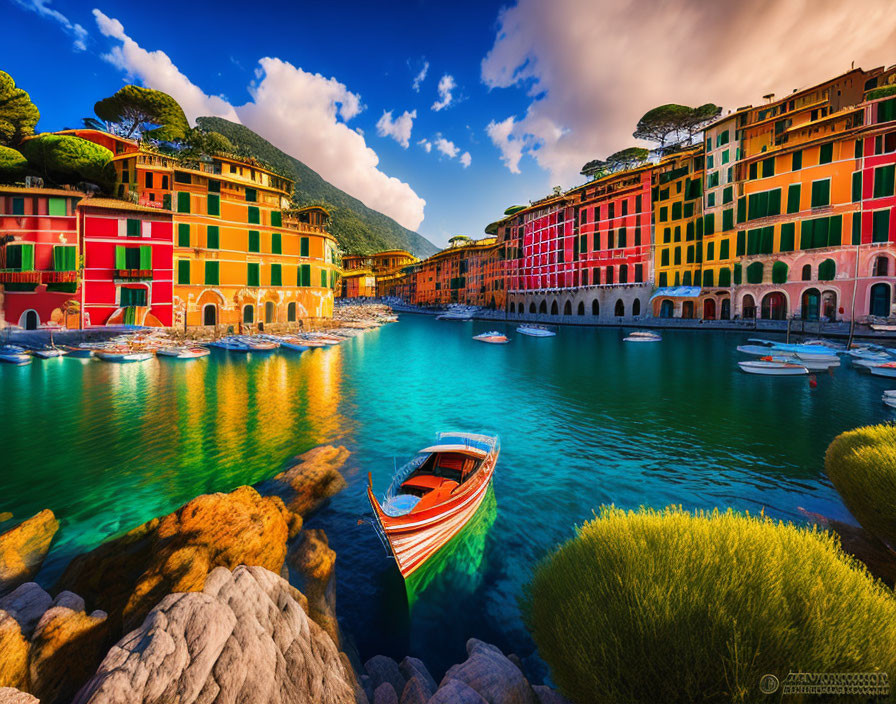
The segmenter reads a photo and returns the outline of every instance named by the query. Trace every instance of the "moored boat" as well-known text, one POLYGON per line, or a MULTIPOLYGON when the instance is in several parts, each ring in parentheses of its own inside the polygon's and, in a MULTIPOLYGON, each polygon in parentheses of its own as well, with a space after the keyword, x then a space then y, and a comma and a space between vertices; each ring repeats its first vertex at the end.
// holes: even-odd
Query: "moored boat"
POLYGON ((32 360, 32 356, 27 353, 23 348, 15 345, 5 345, 0 347, 0 362, 11 364, 19 366, 29 364, 32 360))
POLYGON ((760 361, 771 361, 798 365, 803 366, 810 371, 826 371, 840 366, 840 362, 838 358, 815 358, 810 356, 798 355, 791 355, 790 354, 772 354, 762 357, 760 361))
POLYGON ((368 498, 374 511, 376 528, 395 559, 402 576, 406 579, 454 537, 474 515, 485 497, 491 483, 500 450, 498 437, 468 433, 448 433, 438 434, 436 444, 421 450, 418 455, 396 473, 382 503, 373 494, 372 475, 368 474, 368 498))
POLYGON ((83 359, 92 357, 94 353, 94 349, 89 347, 77 346, 63 346, 63 348, 68 354, 67 356, 71 358, 76 358, 83 359))
POLYGON ((509 342, 509 339, 501 333, 497 331, 491 331, 482 333, 473 337, 473 340, 493 344, 505 344, 509 342))
POLYGON ((888 362, 885 363, 869 366, 869 370, 872 375, 884 377, 896 377, 896 362, 888 362))
POLYGON ((211 353, 207 348, 201 347, 167 347, 157 349, 155 354, 171 358, 184 360, 195 359, 207 356, 211 353))
POLYGON ((516 328, 516 333, 534 337, 551 337, 556 336, 556 332, 548 329, 544 326, 528 324, 523 324, 516 328))
POLYGON ((66 355, 68 351, 55 347, 45 347, 41 348, 33 349, 33 354, 43 359, 48 359, 61 357, 66 355))
POLYGON ((661 336, 659 334, 649 331, 636 331, 623 338, 623 341, 628 342, 658 342, 662 340, 661 336))
POLYGON ((805 366, 791 363, 765 360, 751 361, 743 361, 738 363, 739 367, 745 372, 753 374, 780 376, 805 375, 808 374, 808 370, 805 366))
POLYGON ((103 361, 115 363, 131 363, 148 361, 155 356, 150 352, 144 352, 128 350, 111 349, 103 350, 95 350, 95 356, 99 359, 103 361))

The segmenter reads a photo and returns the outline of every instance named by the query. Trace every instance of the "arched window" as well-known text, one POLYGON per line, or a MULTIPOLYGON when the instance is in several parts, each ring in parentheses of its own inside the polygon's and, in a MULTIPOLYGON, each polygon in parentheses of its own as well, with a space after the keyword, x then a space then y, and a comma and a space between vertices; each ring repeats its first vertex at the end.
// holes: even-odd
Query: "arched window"
POLYGON ((614 312, 615 317, 625 317, 625 307, 623 301, 620 299, 618 299, 615 305, 614 312))
POLYGON ((296 302, 289 302, 287 309, 287 318, 288 322, 296 322, 296 302))
POLYGON ((210 326, 216 325, 217 321, 217 310, 215 304, 206 304, 203 308, 203 325, 210 326))
POLYGON ((635 299, 632 305, 632 315, 636 317, 640 316, 641 303, 639 299, 635 299))
POLYGON ((592 300, 592 316, 596 316, 595 317, 599 316, 600 310, 600 308, 599 303, 597 299, 592 300))
POLYGON ((551 308, 551 315, 555 317, 558 313, 558 309, 557 302, 553 300, 551 308))
POLYGON ((787 308, 786 299, 783 293, 779 292, 773 292, 768 294, 763 298, 762 303, 761 317, 764 319, 779 320, 784 320, 787 315, 787 308))
POLYGON ((243 322, 249 324, 254 323, 254 309, 252 305, 246 305, 243 310, 243 322))
POLYGON ((756 317, 756 312, 755 301, 752 295, 748 294, 742 298, 742 317, 746 319, 752 319, 756 317))
POLYGON ((539 307, 539 313, 542 314, 546 314, 547 312, 547 307, 546 300, 542 300, 539 307))
POLYGON ((884 277, 889 275, 889 259, 885 256, 877 256, 874 262, 873 271, 872 275, 877 277, 879 276, 884 277))
POLYGON ((39 324, 39 317, 37 313, 34 309, 28 309, 20 318, 20 326, 27 330, 34 330, 38 328, 39 324))
POLYGON ((580 301, 578 305, 577 312, 578 316, 584 316, 585 314, 585 307, 584 302, 580 301))
POLYGON ((801 278, 804 281, 812 281, 811 270, 811 264, 807 264, 802 267, 801 278))
POLYGON ((529 308, 529 313, 531 314, 535 314, 536 312, 536 307, 534 302, 531 302, 529 308))
POLYGON ((809 288, 802 294, 801 305, 801 316, 803 320, 812 321, 818 321, 820 313, 820 292, 814 288, 809 288))
POLYGON ((572 311, 571 302, 567 300, 564 307, 564 315, 566 316, 570 316, 572 315, 572 311))
POLYGON ((870 290, 870 304, 869 309, 870 315, 878 317, 889 317, 891 304, 891 295, 890 286, 885 283, 877 283, 872 286, 870 290))
POLYGON ((730 320, 731 303, 730 298, 724 298, 721 302, 721 310, 720 319, 725 320, 730 320))
POLYGON ((509 312, 512 314, 515 313, 515 306, 514 302, 510 302, 509 308, 509 312))
POLYGON ((275 310, 274 303, 268 300, 265 304, 265 323, 268 324, 273 323, 274 321, 275 310))
POLYGON ((715 300, 708 298, 704 301, 703 308, 703 320, 715 320, 716 309, 715 300))
POLYGON ((682 318, 690 319, 694 318, 694 301, 685 301, 682 305, 682 318))
POLYGON ((754 284, 758 284, 762 283, 764 271, 764 268, 762 262, 754 262, 747 267, 747 283, 754 284))
POLYGON ((836 262, 832 259, 826 259, 820 263, 818 267, 818 279, 821 281, 830 281, 834 279, 836 275, 836 262))
POLYGON ((776 284, 782 284, 786 283, 788 274, 788 265, 782 261, 776 261, 772 267, 772 282, 776 284))

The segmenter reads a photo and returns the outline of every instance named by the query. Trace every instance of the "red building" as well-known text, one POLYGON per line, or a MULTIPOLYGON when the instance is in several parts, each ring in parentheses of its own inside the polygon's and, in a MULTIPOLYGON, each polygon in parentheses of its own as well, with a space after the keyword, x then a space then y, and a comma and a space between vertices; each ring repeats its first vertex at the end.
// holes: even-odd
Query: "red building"
POLYGON ((82 286, 82 307, 85 314, 85 325, 131 324, 153 326, 171 326, 173 321, 173 230, 170 211, 141 206, 114 199, 93 198, 82 201, 79 207, 82 248, 84 252, 84 268, 82 286))
POLYGON ((78 238, 76 204, 84 196, 75 190, 0 186, 0 285, 2 289, 2 310, 6 323, 29 329, 57 325, 77 326, 77 315, 69 315, 69 302, 77 298, 78 282, 78 238))

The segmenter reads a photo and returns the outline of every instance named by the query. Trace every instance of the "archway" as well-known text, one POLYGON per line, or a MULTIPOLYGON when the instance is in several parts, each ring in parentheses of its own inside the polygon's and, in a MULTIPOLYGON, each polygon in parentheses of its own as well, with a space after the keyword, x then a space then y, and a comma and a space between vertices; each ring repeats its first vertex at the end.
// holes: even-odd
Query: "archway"
POLYGON ((724 298, 721 302, 721 309, 720 320, 730 320, 731 314, 731 302, 730 298, 724 298))
POLYGON ((23 313, 20 319, 20 326, 27 330, 34 330, 38 328, 39 324, 39 317, 37 313, 34 309, 29 309, 23 313))
POLYGON ((546 300, 542 300, 539 307, 539 313, 542 314, 546 314, 547 312, 547 307, 546 300))
POLYGON ((880 255, 876 257, 874 262, 872 276, 879 277, 884 277, 889 275, 889 258, 883 255, 880 255))
POLYGON ((640 299, 635 299, 632 305, 632 315, 636 317, 640 316, 641 304, 640 299))
POLYGON ((761 315, 762 319, 778 320, 782 320, 786 319, 787 313, 787 305, 785 295, 781 292, 772 292, 763 297, 761 315))
POLYGON ((756 316, 756 311, 755 300, 751 294, 746 294, 742 300, 742 317, 745 319, 754 319, 756 316))
POLYGON ((704 301, 703 308, 703 320, 715 320, 716 314, 716 308, 715 299, 708 298, 704 301))
POLYGON ((890 313, 891 299, 890 285, 883 283, 873 284, 870 290, 870 304, 869 309, 870 315, 878 317, 889 317, 890 313))
POLYGON ((682 318, 687 319, 694 319, 694 301, 685 301, 682 305, 682 318))
POLYGON ((247 305, 243 308, 243 322, 247 324, 252 324, 254 321, 254 308, 251 304, 247 305))
POLYGON ((614 315, 617 317, 625 317, 625 308, 622 299, 617 299, 614 310, 614 315))
POLYGON ((593 299, 591 308, 592 316, 599 317, 600 309, 599 302, 597 299, 593 299))
POLYGON ((804 281, 811 281, 811 264, 807 264, 802 267, 801 279, 804 281))
POLYGON ((821 300, 821 313, 826 319, 833 322, 837 317, 837 294, 835 291, 829 290, 824 292, 823 292, 821 300))
POLYGON ((531 302, 529 308, 529 313, 531 314, 535 314, 536 312, 536 307, 534 302, 531 302))
POLYGON ((269 324, 274 322, 275 311, 275 307, 273 301, 267 301, 265 304, 265 323, 269 324))
POLYGON ((580 317, 585 315, 585 307, 584 302, 580 301, 577 308, 577 313, 580 317))
POLYGON ((558 313, 558 309, 557 302, 553 300, 551 308, 551 315, 555 317, 558 313))
POLYGON ((509 309, 509 313, 514 314, 515 312, 515 306, 514 302, 510 302, 509 309))
POLYGON ((203 308, 203 325, 208 326, 213 326, 217 324, 217 307, 213 304, 206 304, 203 308))
POLYGON ((564 316, 570 316, 572 315, 572 311, 571 302, 567 300, 564 307, 564 316))
POLYGON ((289 302, 287 309, 287 318, 288 322, 296 322, 296 302, 289 302))
POLYGON ((802 294, 801 305, 801 316, 803 320, 810 321, 818 321, 820 314, 820 294, 817 288, 809 288, 802 294))
POLYGON ((660 311, 660 318, 672 318, 674 313, 674 306, 673 301, 669 299, 662 300, 660 311))

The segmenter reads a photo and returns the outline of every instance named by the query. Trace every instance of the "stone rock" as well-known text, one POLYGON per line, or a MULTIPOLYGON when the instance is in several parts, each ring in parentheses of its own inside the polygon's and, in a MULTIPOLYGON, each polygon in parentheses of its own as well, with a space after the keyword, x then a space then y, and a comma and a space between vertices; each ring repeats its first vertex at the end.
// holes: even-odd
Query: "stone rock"
POLYGON ((17 526, 0 535, 0 595, 33 578, 37 573, 45 558, 59 525, 52 511, 45 509, 17 526))
POLYGON ((427 704, 492 704, 482 697, 478 692, 459 680, 443 681, 439 688, 427 704))
POLYGON ((278 498, 261 496, 251 487, 241 487, 228 494, 218 493, 199 496, 168 516, 150 521, 124 535, 74 559, 56 585, 56 589, 67 589, 82 595, 92 608, 100 608, 109 613, 113 637, 140 624, 150 610, 168 593, 202 591, 208 572, 220 566, 232 569, 242 564, 259 566, 276 573, 280 573, 286 554, 286 542, 292 517, 278 498))
POLYGON ((427 687, 419 676, 413 675, 408 679, 400 699, 400 704, 426 704, 434 692, 427 687))
POLYGON ((319 446, 297 457, 295 464, 272 478, 255 485, 261 495, 268 496, 280 496, 289 511, 305 517, 317 510, 326 500, 344 489, 347 485, 340 471, 351 453, 345 447, 319 446))
POLYGON ((336 554, 329 546, 326 534, 317 528, 303 531, 301 538, 290 550, 287 556, 287 562, 293 570, 291 582, 307 597, 310 617, 327 632, 336 645, 340 643, 339 628, 336 616, 336 599, 334 578, 336 554))
POLYGON ((45 612, 51 607, 53 600, 48 593, 35 583, 28 582, 21 585, 11 593, 0 599, 0 610, 5 612, 18 622, 22 633, 26 640, 30 638, 38 622, 45 612))
POLYGON ((545 685, 533 685, 532 688, 538 698, 539 704, 572 704, 558 692, 545 685))
POLYGON ((514 664, 522 672, 523 670, 523 664, 519 656, 514 653, 510 653, 512 654, 507 655, 508 660, 514 664))
POLYGON ((0 687, 0 704, 40 704, 39 700, 31 695, 14 688, 8 687, 0 687))
POLYGON ((410 656, 406 656, 399 665, 399 670, 403 677, 409 681, 412 677, 417 676, 429 692, 430 696, 437 690, 437 684, 425 665, 422 660, 410 656))
POLYGON ((374 690, 373 704, 399 704, 397 695, 392 685, 387 682, 383 682, 374 690))
POLYGON ((368 660, 364 666, 365 670, 371 679, 371 683, 374 693, 382 683, 389 683, 396 694, 403 691, 406 683, 402 675, 396 662, 390 658, 382 655, 377 655, 368 660))
POLYGON ((22 633, 19 624, 14 618, 4 611, 0 611, 0 687, 24 689, 28 689, 28 665, 29 645, 22 633))
POLYGON ((74 704, 144 704, 174 701, 183 704, 214 702, 250 702, 261 704, 356 704, 350 674, 345 671, 334 642, 304 612, 300 593, 279 576, 263 568, 240 566, 231 572, 221 566, 208 574, 202 592, 170 594, 151 610, 142 625, 112 647, 96 672, 74 699, 74 704))
POLYGON ((456 680, 465 684, 475 691, 490 704, 538 704, 537 696, 519 668, 515 665, 496 647, 475 639, 470 639, 467 643, 468 658, 465 662, 451 667, 441 682, 437 696, 449 680, 456 680))
POLYGON ((6 522, 7 521, 13 518, 13 514, 11 512, 5 511, 7 512, 0 512, 0 523, 6 522))

